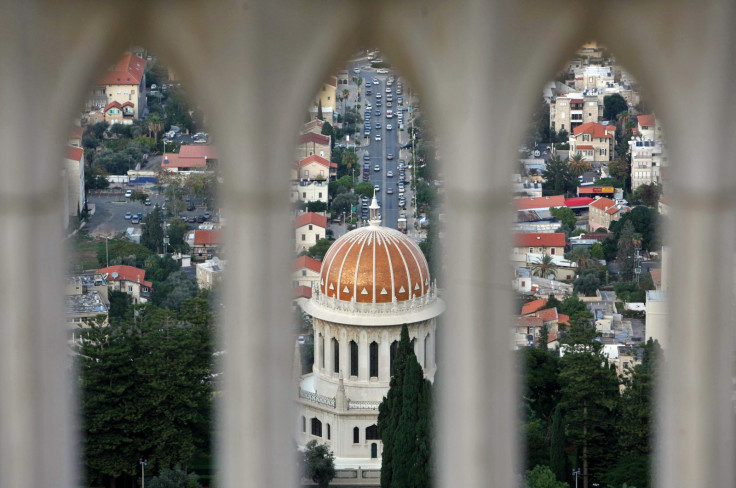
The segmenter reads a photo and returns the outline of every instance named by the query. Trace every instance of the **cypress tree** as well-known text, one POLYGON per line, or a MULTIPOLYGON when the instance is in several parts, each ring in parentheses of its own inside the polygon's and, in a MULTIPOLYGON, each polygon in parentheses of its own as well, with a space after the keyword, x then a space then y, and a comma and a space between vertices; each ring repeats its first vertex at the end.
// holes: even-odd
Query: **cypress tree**
POLYGON ((393 474, 393 435, 396 430, 401 411, 404 370, 408 355, 413 352, 411 348, 407 325, 403 324, 400 339, 394 361, 391 367, 393 374, 390 381, 390 389, 379 406, 378 425, 379 435, 383 443, 381 478, 381 487, 390 487, 393 474))
POLYGON ((399 416, 399 421, 392 440, 393 444, 393 471, 391 483, 391 487, 399 487, 422 486, 411 483, 417 445, 417 425, 419 421, 419 410, 422 394, 423 373, 413 353, 407 361, 404 372, 404 379, 402 387, 402 409, 399 416))
POLYGON ((318 101, 318 111, 317 118, 322 121, 324 120, 322 107, 321 100, 320 98, 318 101))
POLYGON ((562 410, 558 405, 554 411, 552 421, 550 456, 550 466, 551 470, 559 481, 566 481, 566 455, 564 450, 565 444, 565 431, 562 410))

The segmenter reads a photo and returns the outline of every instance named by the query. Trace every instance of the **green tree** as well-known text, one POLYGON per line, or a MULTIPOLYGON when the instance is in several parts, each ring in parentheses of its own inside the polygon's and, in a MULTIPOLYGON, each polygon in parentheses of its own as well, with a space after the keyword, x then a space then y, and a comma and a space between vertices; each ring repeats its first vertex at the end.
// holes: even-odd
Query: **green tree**
POLYGON ((557 264, 555 264, 553 257, 546 254, 541 257, 530 263, 529 267, 533 276, 537 276, 547 278, 551 275, 555 274, 558 268, 557 264))
POLYGON ((554 473, 550 469, 548 466, 537 465, 531 471, 527 471, 525 475, 525 485, 529 488, 568 488, 569 484, 557 480, 554 473))
POLYGON ((317 119, 323 121, 324 119, 322 106, 321 99, 318 99, 318 106, 317 119))
POLYGON ((334 241, 326 239, 319 239, 315 245, 309 248, 306 254, 318 260, 322 261, 329 248, 334 241))
POLYGON ((570 170, 573 176, 577 177, 583 175, 590 170, 590 163, 583 159, 582 153, 578 152, 571 156, 569 161, 570 165, 570 170))
POLYGON ((556 406, 552 419, 550 450, 550 468, 557 480, 562 481, 566 481, 567 469, 567 456, 565 450, 565 429, 563 412, 559 406, 556 406))
POLYGON ((194 473, 188 474, 178 466, 173 469, 163 469, 160 474, 151 479, 148 483, 149 488, 199 488, 202 486, 199 482, 199 477, 194 473))
POLYGON ((615 238, 619 240, 626 222, 630 222, 633 226, 633 232, 640 235, 642 248, 650 251, 658 249, 661 246, 658 226, 659 216, 656 209, 650 208, 643 206, 637 206, 627 213, 623 215, 621 219, 612 223, 610 229, 614 234, 615 238))
POLYGON ((623 280, 628 281, 633 280, 635 259, 634 238, 634 227, 631 221, 627 219, 623 226, 618 237, 617 254, 617 259, 619 266, 619 273, 623 280))
POLYGON ((374 191, 374 186, 369 182, 359 182, 355 187, 355 193, 362 197, 372 198, 374 191))
POLYGON ((654 183, 639 186, 634 192, 632 204, 642 204, 651 207, 656 207, 658 203, 661 191, 660 186, 654 183))
POLYGON ((358 198, 357 194, 345 192, 340 194, 333 199, 332 204, 332 208, 336 214, 340 214, 344 211, 348 215, 351 211, 352 206, 358 205, 358 198))
POLYGON ((155 253, 163 253, 163 240, 164 236, 163 221, 163 216, 159 207, 155 206, 152 212, 142 219, 143 229, 141 239, 141 244, 155 253))
POLYGON ((586 270, 575 278, 573 285, 573 289, 575 293, 582 294, 586 296, 594 296, 596 292, 600 287, 601 283, 597 269, 591 268, 586 270))
POLYGON ((81 394, 82 442, 88 482, 110 486, 136 476, 138 467, 135 461, 141 457, 148 459, 152 473, 179 464, 185 466, 197 448, 209 448, 210 442, 214 336, 213 321, 206 300, 197 298, 179 314, 160 309, 151 303, 136 307, 136 314, 131 314, 119 324, 103 326, 102 319, 79 331, 81 339, 75 357, 81 394))
POLYGON ((169 244, 176 252, 186 253, 190 251, 189 245, 185 242, 185 238, 188 228, 186 224, 181 219, 174 219, 169 223, 168 230, 169 244))
POLYGON ((152 253, 148 248, 139 244, 125 240, 110 239, 106 242, 99 243, 97 249, 97 259, 100 267, 106 267, 108 259, 111 266, 118 264, 126 264, 138 267, 142 267, 144 262, 152 253))
POLYGON ((575 228, 577 218, 573 210, 568 207, 550 207, 550 214, 554 217, 558 219, 564 225, 571 228, 575 228))
POLYGON ((318 444, 316 440, 311 440, 305 447, 303 455, 303 468, 304 476, 310 479, 322 488, 327 487, 335 475, 334 455, 327 444, 318 444))
POLYGON ((591 258, 596 259, 600 260, 605 259, 604 249, 602 244, 597 242, 598 243, 594 243, 591 247, 591 258))
POLYGON ((577 185, 577 181, 573 175, 569 163, 560 159, 556 154, 547 163, 545 168, 542 172, 542 176, 545 181, 543 188, 543 195, 547 196, 563 194, 567 196, 573 195, 576 191, 577 185))
POLYGON ((307 202, 305 209, 309 212, 317 212, 319 213, 327 211, 328 206, 326 202, 321 201, 313 201, 307 202))
POLYGON ((154 292, 152 298, 153 303, 159 306, 173 310, 178 310, 185 300, 191 299, 196 296, 198 289, 196 278, 183 270, 170 273, 162 283, 154 283, 154 292))
POLYGON ((628 110, 628 105, 625 99, 619 94, 615 94, 611 95, 604 96, 604 106, 603 119, 610 121, 616 121, 620 113, 628 110))
POLYGON ((583 486, 587 488, 591 479, 600 482, 615 452, 611 448, 611 442, 615 442, 615 409, 617 404, 619 387, 615 367, 609 365, 607 358, 602 352, 602 342, 595 340, 598 335, 588 319, 571 317, 570 326, 565 343, 564 355, 561 359, 561 371, 560 376, 562 385, 560 407, 565 411, 566 434, 570 444, 576 449, 578 459, 582 468, 583 486))
POLYGON ((125 318, 132 305, 132 297, 125 292, 111 289, 108 293, 109 305, 109 321, 119 323, 125 318))

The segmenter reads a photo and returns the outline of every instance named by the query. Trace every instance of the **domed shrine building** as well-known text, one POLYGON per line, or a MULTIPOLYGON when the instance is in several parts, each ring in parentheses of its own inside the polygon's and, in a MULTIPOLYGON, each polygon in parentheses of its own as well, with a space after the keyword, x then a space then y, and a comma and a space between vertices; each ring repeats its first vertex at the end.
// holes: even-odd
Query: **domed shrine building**
POLYGON ((313 439, 329 445, 336 457, 336 468, 380 468, 382 446, 377 429, 378 406, 388 392, 393 360, 396 354, 402 325, 407 324, 415 353, 427 379, 433 380, 436 368, 435 357, 436 318, 445 310, 444 302, 436 296, 436 285, 432 282, 425 257, 414 241, 396 230, 380 226, 379 208, 374 196, 370 209, 369 225, 348 232, 333 243, 322 262, 318 286, 313 290, 312 297, 302 308, 313 317, 314 361, 312 373, 302 377, 299 385, 297 441, 301 447, 313 439))

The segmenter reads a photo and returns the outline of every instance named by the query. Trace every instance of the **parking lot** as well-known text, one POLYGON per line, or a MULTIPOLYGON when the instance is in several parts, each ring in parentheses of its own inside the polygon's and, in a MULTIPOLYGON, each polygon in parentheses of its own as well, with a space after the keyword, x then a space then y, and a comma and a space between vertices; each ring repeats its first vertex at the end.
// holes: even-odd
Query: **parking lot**
MULTIPOLYGON (((153 188, 143 191, 149 195, 152 205, 148 206, 137 200, 132 200, 124 196, 124 189, 118 193, 106 194, 89 194, 88 203, 95 205, 95 213, 90 218, 82 232, 98 237, 110 237, 126 231, 128 227, 139 227, 141 224, 132 224, 130 220, 125 219, 125 213, 130 212, 134 215, 141 212, 143 218, 151 212, 155 204, 163 206, 165 202, 164 194, 158 195, 153 188)), ((195 208, 192 212, 185 209, 178 215, 189 217, 196 217, 204 214, 207 209, 200 202, 194 199, 195 208)), ((197 223, 191 223, 192 227, 196 227, 197 223)))

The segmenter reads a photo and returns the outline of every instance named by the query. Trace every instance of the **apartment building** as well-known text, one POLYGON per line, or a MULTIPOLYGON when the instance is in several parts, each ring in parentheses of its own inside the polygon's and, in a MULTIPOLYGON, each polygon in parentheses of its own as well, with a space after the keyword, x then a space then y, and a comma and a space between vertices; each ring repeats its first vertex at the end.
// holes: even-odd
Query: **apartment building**
POLYGON ((77 216, 84 208, 86 196, 85 187, 85 171, 84 152, 81 147, 66 146, 65 151, 64 164, 67 189, 64 191, 68 198, 68 215, 73 216, 77 216))
POLYGON ((131 295, 134 304, 146 303, 153 290, 153 283, 144 279, 147 270, 125 265, 116 265, 103 268, 98 270, 97 273, 104 276, 110 288, 117 291, 121 291, 131 295))
POLYGON ((568 132, 585 123, 594 122, 598 122, 603 112, 602 102, 596 94, 575 93, 571 93, 564 96, 559 96, 550 105, 550 129, 558 132, 563 130, 568 132))
POLYGON ((146 60, 131 53, 126 53, 111 67, 103 75, 89 94, 85 103, 85 111, 90 112, 96 112, 97 116, 110 123, 117 123, 132 124, 133 120, 141 118, 146 106, 146 79, 145 72, 146 60))
POLYGON ((638 115, 637 120, 637 127, 634 133, 634 138, 628 143, 631 156, 631 180, 632 192, 640 186, 654 183, 662 184, 662 167, 667 166, 667 156, 663 141, 662 128, 658 125, 655 115, 650 115, 638 115))
POLYGON ((570 150, 571 155, 580 153, 585 161, 593 163, 598 163, 609 162, 613 154, 615 135, 615 126, 601 124, 594 122, 588 122, 575 128, 569 138, 570 150))
POLYGON ((588 206, 589 210, 589 222, 588 227, 590 231, 595 231, 600 228, 608 230, 612 222, 619 220, 623 214, 627 213, 631 209, 627 206, 618 204, 614 201, 603 197, 597 199, 588 206))
POLYGON ((324 238, 326 234, 327 222, 327 217, 314 212, 308 212, 298 216, 294 222, 296 251, 298 252, 306 250, 315 245, 319 239, 324 238))

